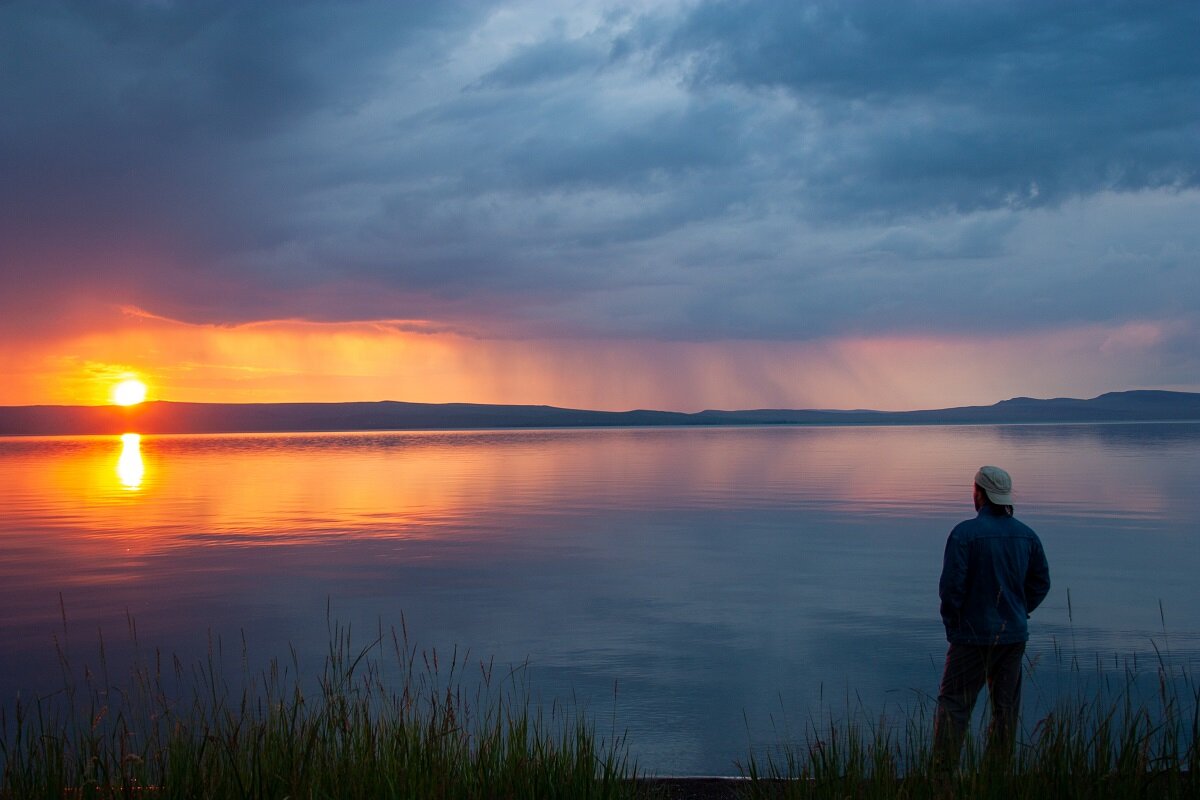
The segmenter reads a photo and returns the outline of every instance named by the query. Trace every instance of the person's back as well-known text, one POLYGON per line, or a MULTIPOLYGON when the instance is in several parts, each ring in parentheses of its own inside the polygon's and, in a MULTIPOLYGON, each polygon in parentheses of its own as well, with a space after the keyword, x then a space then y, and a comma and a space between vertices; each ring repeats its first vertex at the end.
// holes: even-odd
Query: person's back
POLYGON ((1021 663, 1028 637, 1027 616, 1045 599, 1051 583, 1044 550, 1036 532, 1013 517, 1010 475, 998 467, 984 466, 975 474, 974 501, 977 517, 957 524, 947 540, 939 589, 941 614, 949 643, 935 717, 934 753, 943 769, 956 763, 974 702, 986 681, 993 716, 988 745, 992 757, 1005 758, 1011 753, 1021 695, 1021 663))
POLYGON ((1028 640, 1027 617, 1042 600, 1049 589, 1048 569, 1041 543, 1034 531, 1011 515, 1004 507, 985 502, 976 518, 964 521, 954 528, 948 539, 939 589, 942 617, 949 642, 976 645, 1016 643, 1028 640))

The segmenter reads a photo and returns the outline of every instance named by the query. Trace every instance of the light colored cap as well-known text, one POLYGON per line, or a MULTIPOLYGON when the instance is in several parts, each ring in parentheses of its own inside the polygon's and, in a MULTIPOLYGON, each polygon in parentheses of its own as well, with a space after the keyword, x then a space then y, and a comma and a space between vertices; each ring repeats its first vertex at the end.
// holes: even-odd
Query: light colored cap
POLYGON ((986 494, 991 502, 997 505, 1013 505, 1011 476, 1004 469, 994 466, 983 466, 976 473, 974 481, 986 494))

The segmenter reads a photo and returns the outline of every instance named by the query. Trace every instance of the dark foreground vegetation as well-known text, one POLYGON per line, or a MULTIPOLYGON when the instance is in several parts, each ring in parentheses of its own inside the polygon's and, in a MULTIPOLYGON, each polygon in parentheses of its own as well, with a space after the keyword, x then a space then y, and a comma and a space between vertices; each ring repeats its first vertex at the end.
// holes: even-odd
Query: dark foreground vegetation
POLYGON ((516 672, 496 675, 492 666, 453 654, 447 659, 411 648, 403 631, 380 632, 364 649, 352 646, 349 630, 331 624, 329 650, 320 679, 304 690, 295 653, 287 666, 274 662, 257 674, 244 666, 232 680, 225 677, 219 643, 210 645, 208 660, 189 667, 155 652, 139 659, 120 683, 109 681, 102 651, 97 666, 77 671, 60 648, 65 687, 55 695, 5 705, 0 713, 0 798, 948 798, 1180 798, 1200 796, 1198 693, 1190 677, 1157 663, 1159 689, 1148 703, 1135 700, 1134 675, 1097 684, 1091 695, 1077 694, 1032 726, 1009 765, 982 763, 979 742, 969 742, 960 769, 944 774, 932 769, 928 712, 920 708, 903 721, 811 723, 799 742, 784 742, 745 759, 740 780, 660 779, 639 774, 617 729, 598 735, 594 721, 576 708, 535 709, 516 672))

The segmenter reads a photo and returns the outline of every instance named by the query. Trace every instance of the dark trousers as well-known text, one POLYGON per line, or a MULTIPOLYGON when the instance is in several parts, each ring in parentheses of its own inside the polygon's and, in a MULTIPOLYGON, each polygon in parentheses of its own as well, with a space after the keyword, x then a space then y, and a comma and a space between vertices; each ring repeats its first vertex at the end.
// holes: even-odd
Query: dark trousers
POLYGON ((986 681, 988 688, 991 711, 991 720, 988 732, 987 756, 989 761, 1007 762, 1012 756, 1020 703, 1024 642, 1000 645, 976 645, 950 644, 947 653, 934 722, 934 748, 935 764, 945 770, 957 766, 962 745, 976 699, 986 681))

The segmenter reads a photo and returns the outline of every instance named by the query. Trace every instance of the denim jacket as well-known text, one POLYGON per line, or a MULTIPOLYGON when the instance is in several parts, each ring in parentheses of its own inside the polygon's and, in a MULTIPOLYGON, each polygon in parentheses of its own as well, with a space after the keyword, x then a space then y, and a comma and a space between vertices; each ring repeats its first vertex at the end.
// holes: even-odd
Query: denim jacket
POLYGON ((975 518, 961 522, 952 531, 946 543, 943 568, 939 586, 940 608, 948 641, 957 644, 1011 644, 1028 640, 1027 617, 1046 597, 1050 587, 1048 564, 1041 542, 1033 530, 995 506, 985 505, 975 518))

